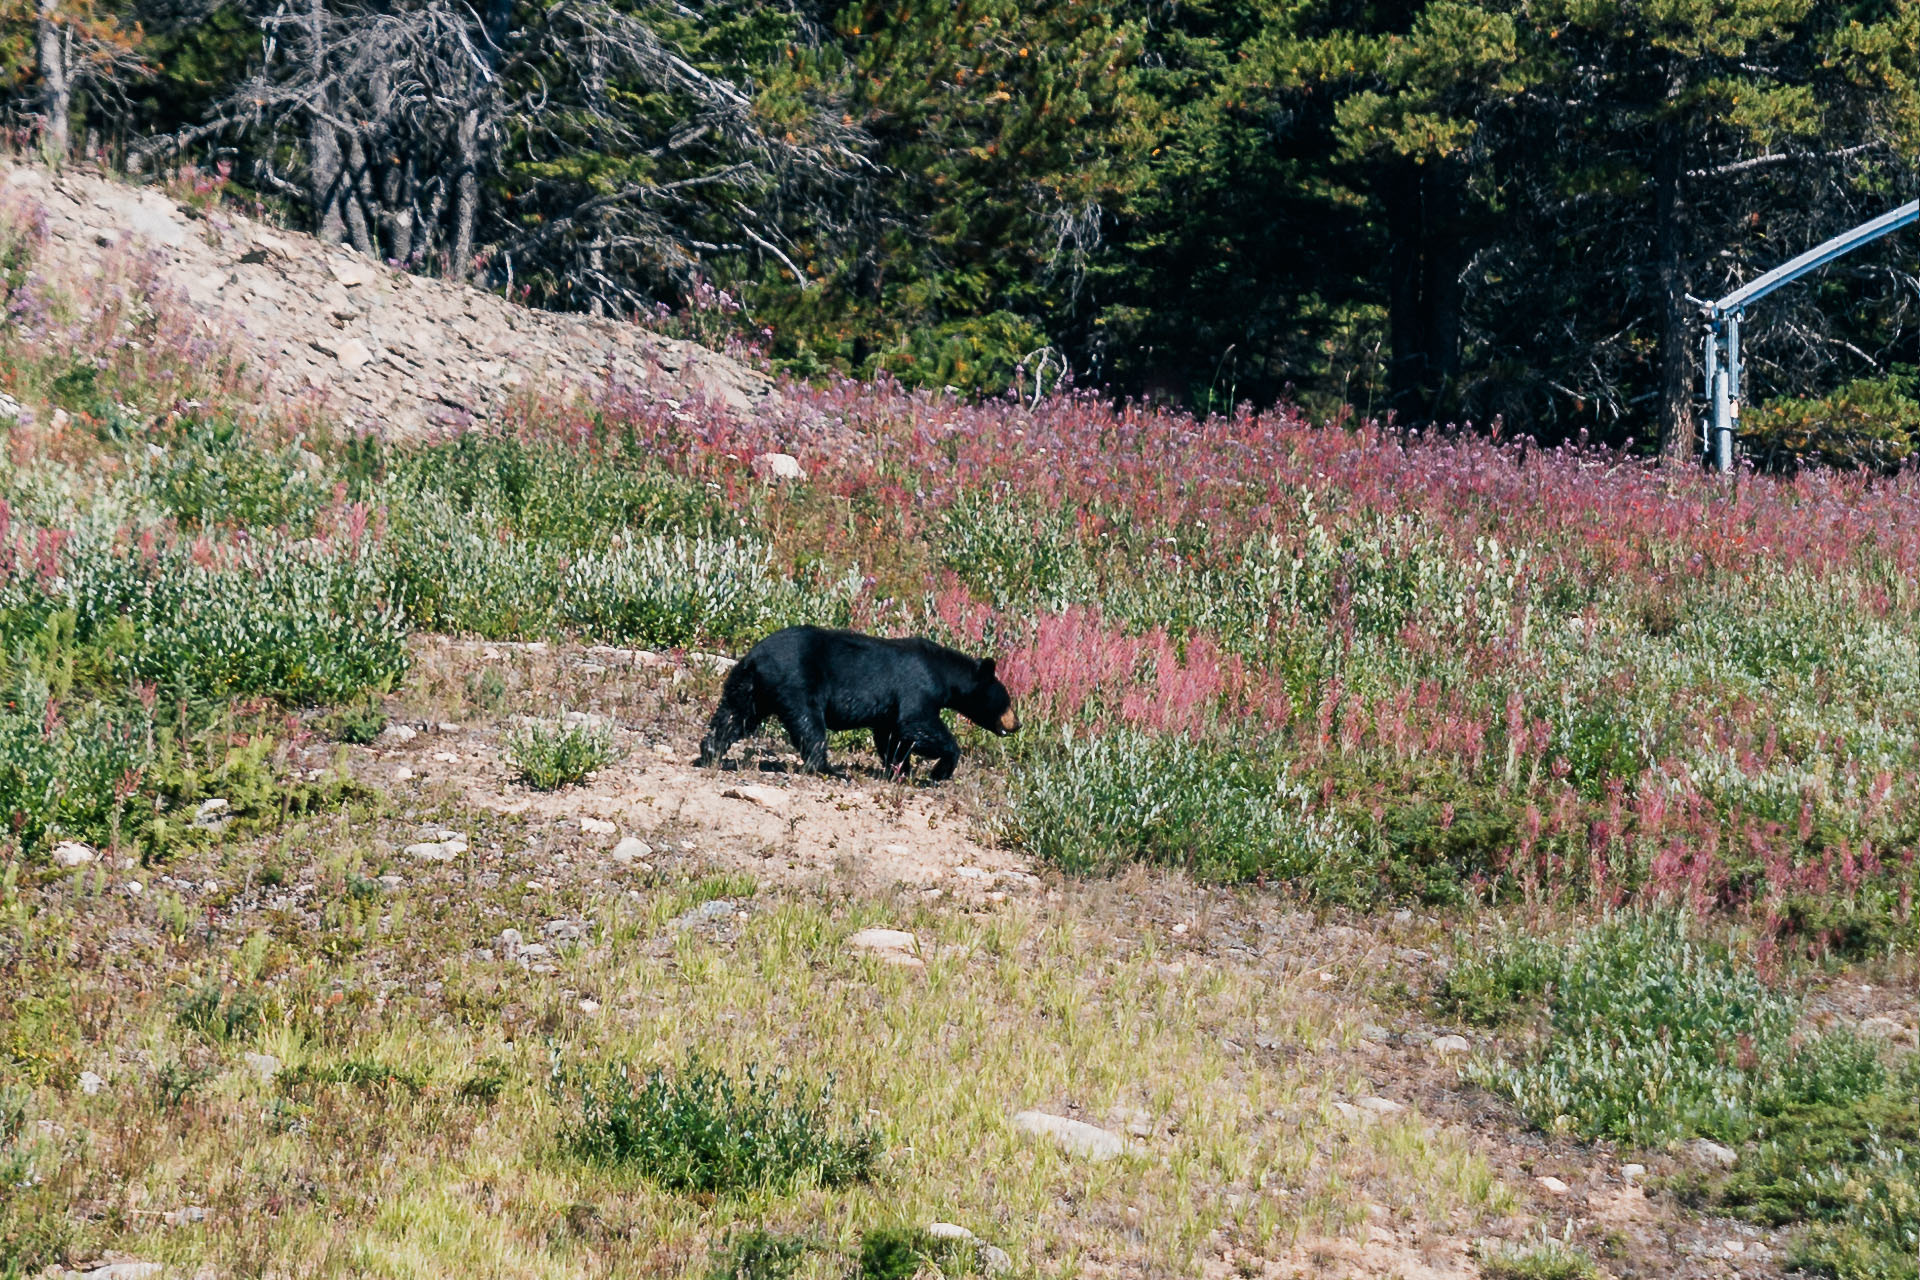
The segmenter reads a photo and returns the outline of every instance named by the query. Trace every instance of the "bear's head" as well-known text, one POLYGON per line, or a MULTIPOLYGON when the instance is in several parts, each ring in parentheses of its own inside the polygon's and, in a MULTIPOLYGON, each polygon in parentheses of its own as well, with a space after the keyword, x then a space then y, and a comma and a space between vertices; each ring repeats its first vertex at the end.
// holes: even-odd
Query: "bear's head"
POLYGON ((980 726, 1000 735, 1012 734, 1021 726, 1012 705, 1011 695, 995 674, 995 659, 987 658, 978 662, 974 684, 955 702, 955 709, 980 726))

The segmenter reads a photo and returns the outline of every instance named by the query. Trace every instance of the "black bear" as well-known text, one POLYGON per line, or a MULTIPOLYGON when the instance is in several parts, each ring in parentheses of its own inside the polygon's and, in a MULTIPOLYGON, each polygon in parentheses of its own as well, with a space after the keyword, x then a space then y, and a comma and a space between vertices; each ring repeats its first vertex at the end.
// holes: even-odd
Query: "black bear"
POLYGON ((1008 734, 1019 728, 1008 691, 996 677, 994 659, 976 659, 922 638, 891 639, 810 626, 781 629, 756 644, 730 672, 700 750, 701 766, 720 762, 732 745, 770 717, 779 719, 808 772, 828 772, 826 737, 829 730, 871 729, 882 765, 893 775, 908 772, 914 754, 934 759, 933 781, 951 777, 959 757, 958 744, 941 719, 942 709, 953 709, 993 733, 1008 734))

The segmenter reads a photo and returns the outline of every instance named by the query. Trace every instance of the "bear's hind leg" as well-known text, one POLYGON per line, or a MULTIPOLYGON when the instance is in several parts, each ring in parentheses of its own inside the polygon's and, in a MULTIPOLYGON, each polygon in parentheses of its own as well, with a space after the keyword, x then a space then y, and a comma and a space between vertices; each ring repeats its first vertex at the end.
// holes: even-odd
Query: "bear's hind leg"
POLYGON ((874 733, 875 750, 883 769, 891 777, 898 778, 911 773, 911 744, 903 740, 898 731, 891 729, 875 728, 874 733))
POLYGON ((931 758, 936 762, 928 776, 930 781, 942 781, 952 776, 961 754, 958 743, 943 723, 936 718, 929 721, 920 721, 902 726, 903 733, 909 737, 912 753, 931 758))

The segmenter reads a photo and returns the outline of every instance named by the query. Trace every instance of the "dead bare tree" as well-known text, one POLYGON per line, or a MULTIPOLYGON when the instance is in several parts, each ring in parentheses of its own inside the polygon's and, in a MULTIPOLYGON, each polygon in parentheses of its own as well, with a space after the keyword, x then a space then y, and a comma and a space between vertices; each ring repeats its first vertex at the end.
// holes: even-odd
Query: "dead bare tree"
POLYGON ((414 0, 385 4, 343 4, 322 0, 281 0, 258 16, 263 51, 257 70, 192 137, 225 131, 240 139, 256 181, 302 203, 321 237, 412 267, 430 266, 462 279, 483 268, 492 283, 536 285, 563 305, 625 313, 648 305, 662 280, 689 278, 716 252, 760 253, 806 281, 786 249, 785 219, 800 214, 830 225, 838 187, 864 166, 864 136, 826 103, 805 120, 771 127, 757 115, 753 88, 702 70, 640 18, 603 0, 559 0, 543 8, 515 7, 506 0, 414 0), (520 163, 514 191, 502 190, 507 146, 520 163))

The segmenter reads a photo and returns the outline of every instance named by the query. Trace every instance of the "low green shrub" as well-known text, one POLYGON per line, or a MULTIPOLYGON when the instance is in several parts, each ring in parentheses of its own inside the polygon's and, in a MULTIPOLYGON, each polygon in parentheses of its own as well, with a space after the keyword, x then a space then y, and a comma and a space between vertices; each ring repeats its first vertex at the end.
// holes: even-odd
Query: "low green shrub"
POLYGON ((815 1088, 751 1068, 739 1079, 693 1060, 677 1071, 654 1067, 636 1082, 624 1063, 598 1070, 564 1070, 556 1060, 552 1081, 555 1091, 577 1106, 577 1120, 566 1130, 565 1143, 574 1154, 591 1162, 628 1167, 669 1191, 712 1194, 766 1191, 782 1193, 805 1187, 837 1188, 871 1180, 879 1160, 878 1134, 864 1126, 841 1127, 833 1121, 831 1085, 815 1088))
POLYGON ((522 781, 537 790, 548 791, 583 781, 593 772, 618 758, 610 735, 605 730, 582 726, 561 727, 533 726, 508 735, 507 758, 522 781))
POLYGON ((783 626, 798 624, 845 625, 861 585, 857 575, 838 581, 802 581, 781 571, 767 545, 748 539, 717 539, 676 534, 627 538, 574 559, 559 587, 561 617, 598 640, 662 647, 685 646, 707 639, 743 645, 783 626))
POLYGON ((1818 1101, 1845 1107, 1872 1093, 1883 1076, 1876 1057, 1854 1040, 1828 1037, 1797 1039, 1798 1003, 1770 987, 1724 947, 1694 934, 1684 911, 1619 914, 1575 936, 1560 950, 1514 942, 1463 962, 1449 978, 1443 996, 1471 1008, 1544 994, 1549 1034, 1536 1052, 1520 1061, 1474 1062, 1467 1077, 1512 1100, 1528 1121, 1544 1129, 1646 1144, 1699 1135, 1739 1143, 1762 1129, 1768 1114, 1818 1101))
POLYGON ((1807 1224, 1789 1251, 1788 1262, 1811 1273, 1846 1280, 1914 1280, 1920 1241, 1920 1056, 1908 1055, 1897 1072, 1886 1072, 1868 1046, 1842 1039, 1839 1044, 1841 1088, 1806 1089, 1770 1108, 1760 1127, 1761 1139, 1712 1195, 1712 1201, 1726 1210, 1770 1225, 1807 1224))
POLYGON ((779 1235, 764 1229, 752 1229, 735 1233, 723 1247, 715 1247, 707 1276, 708 1280, 786 1280, 795 1274, 813 1245, 803 1237, 779 1235))
POLYGON ((883 1227, 868 1232, 862 1237, 856 1280, 909 1280, 928 1274, 951 1276, 974 1274, 978 1269, 978 1248, 972 1241, 937 1237, 919 1227, 883 1227))
POLYGON ((1592 1258, 1580 1248, 1544 1235, 1537 1243, 1518 1245, 1508 1242, 1480 1250, 1480 1274, 1487 1280, 1598 1280, 1600 1273, 1592 1258))
POLYGON ((1271 761, 1243 748, 1123 729, 1094 737, 1069 731, 1057 738, 1038 741, 1014 761, 1009 782, 1010 800, 997 819, 999 834, 1010 843, 1072 872, 1106 872, 1134 861, 1184 866, 1199 876, 1223 880, 1330 878, 1336 869, 1350 866, 1356 845, 1352 834, 1340 821, 1308 813, 1307 795, 1287 783, 1271 761))

